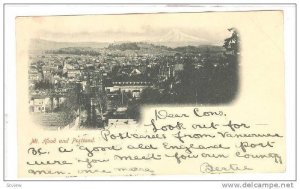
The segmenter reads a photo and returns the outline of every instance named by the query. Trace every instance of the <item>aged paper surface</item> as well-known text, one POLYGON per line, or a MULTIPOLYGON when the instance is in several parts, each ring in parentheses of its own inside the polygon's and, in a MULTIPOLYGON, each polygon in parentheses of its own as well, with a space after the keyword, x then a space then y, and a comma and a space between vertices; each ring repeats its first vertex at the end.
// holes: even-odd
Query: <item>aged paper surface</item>
POLYGON ((251 12, 172 13, 154 14, 72 16, 24 17, 16 17, 17 56, 18 154, 19 177, 82 177, 95 176, 182 175, 260 172, 284 172, 286 163, 285 153, 284 96, 283 12, 277 11, 255 11, 251 12))

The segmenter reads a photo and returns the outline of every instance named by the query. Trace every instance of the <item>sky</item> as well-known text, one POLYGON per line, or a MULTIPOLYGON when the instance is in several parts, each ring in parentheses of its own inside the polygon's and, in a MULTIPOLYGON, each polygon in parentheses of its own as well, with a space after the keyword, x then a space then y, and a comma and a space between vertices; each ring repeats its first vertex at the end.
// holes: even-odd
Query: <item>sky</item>
POLYGON ((224 39, 228 37, 231 33, 226 29, 233 27, 229 20, 219 20, 223 18, 222 13, 165 13, 163 14, 138 14, 116 15, 96 15, 74 16, 58 16, 36 17, 28 17, 24 19, 27 22, 33 33, 33 37, 35 38, 61 42, 114 42, 118 41, 143 42, 175 42, 192 41, 207 44, 219 45, 223 43, 224 39))

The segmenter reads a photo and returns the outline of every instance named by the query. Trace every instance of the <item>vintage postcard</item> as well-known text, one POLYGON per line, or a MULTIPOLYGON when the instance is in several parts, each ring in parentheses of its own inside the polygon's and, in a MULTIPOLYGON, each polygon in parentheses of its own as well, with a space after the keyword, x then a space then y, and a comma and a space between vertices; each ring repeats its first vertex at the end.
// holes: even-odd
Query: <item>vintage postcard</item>
POLYGON ((286 167, 284 107, 284 80, 283 11, 249 11, 243 12, 162 13, 146 14, 97 15, 16 17, 17 61, 18 171, 19 178, 89 177, 112 176, 175 175, 230 174, 257 173, 276 173, 285 172, 286 167))

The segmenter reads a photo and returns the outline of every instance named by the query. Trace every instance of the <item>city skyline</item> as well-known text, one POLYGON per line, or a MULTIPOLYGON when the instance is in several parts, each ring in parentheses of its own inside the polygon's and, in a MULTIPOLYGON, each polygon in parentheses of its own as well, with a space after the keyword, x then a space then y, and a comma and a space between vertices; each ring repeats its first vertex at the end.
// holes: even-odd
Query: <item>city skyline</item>
POLYGON ((181 104, 224 104, 231 103, 235 98, 238 91, 239 81, 239 66, 240 42, 238 30, 229 22, 218 22, 224 14, 217 14, 213 17, 199 13, 181 14, 142 14, 137 16, 133 14, 123 15, 29 17, 22 20, 24 27, 30 23, 31 38, 29 38, 30 64, 28 71, 29 91, 29 110, 34 121, 43 126, 56 129, 81 129, 90 128, 99 129, 120 124, 131 125, 137 124, 142 116, 140 110, 144 105, 181 104), (204 27, 202 23, 206 23, 204 27))

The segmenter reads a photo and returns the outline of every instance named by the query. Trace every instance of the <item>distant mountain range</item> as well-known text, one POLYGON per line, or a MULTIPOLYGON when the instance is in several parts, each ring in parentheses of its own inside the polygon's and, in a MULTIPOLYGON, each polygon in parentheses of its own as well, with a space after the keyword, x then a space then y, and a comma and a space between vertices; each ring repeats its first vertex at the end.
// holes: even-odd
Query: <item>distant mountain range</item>
POLYGON ((91 42, 59 42, 46 40, 40 39, 32 39, 29 47, 30 51, 35 52, 39 52, 49 50, 57 50, 62 48, 75 47, 82 47, 99 48, 104 48, 108 46, 109 44, 109 43, 91 42))
POLYGON ((177 30, 172 30, 167 33, 155 42, 117 42, 111 43, 103 42, 58 42, 40 39, 32 39, 30 46, 30 51, 33 52, 56 51, 62 49, 75 47, 78 48, 90 48, 96 50, 105 48, 112 49, 127 50, 134 50, 154 48, 157 49, 159 48, 164 50, 187 51, 192 52, 199 51, 203 51, 204 49, 208 49, 214 51, 222 51, 223 48, 220 46, 206 44, 204 40, 191 35, 188 35, 177 30), (174 41, 171 40, 174 39, 174 41))
MULTIPOLYGON (((150 33, 141 34, 145 40, 133 41, 136 42, 143 42, 150 43, 156 45, 161 45, 174 48, 174 47, 187 46, 211 45, 213 43, 207 39, 194 34, 187 33, 177 28, 171 28, 173 29, 166 30, 165 33, 160 33, 160 35, 148 34, 150 33)), ((114 37, 110 37, 110 39, 102 39, 105 40, 109 40, 111 41, 99 42, 58 42, 41 39, 33 39, 30 49, 35 50, 48 50, 61 48, 72 47, 81 47, 102 48, 106 47, 110 44, 114 43, 112 44, 132 43, 132 41, 125 41, 127 40, 119 41, 113 41, 114 37)), ((120 35, 122 35, 122 33, 118 34, 114 34, 116 39, 120 39, 120 35)), ((126 39, 125 37, 122 38, 126 39)))

